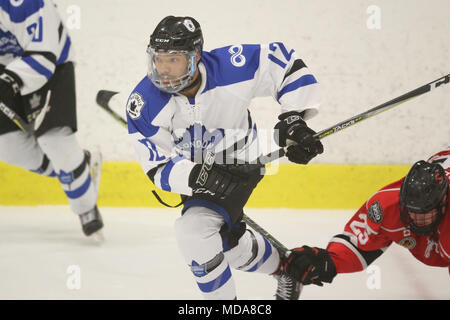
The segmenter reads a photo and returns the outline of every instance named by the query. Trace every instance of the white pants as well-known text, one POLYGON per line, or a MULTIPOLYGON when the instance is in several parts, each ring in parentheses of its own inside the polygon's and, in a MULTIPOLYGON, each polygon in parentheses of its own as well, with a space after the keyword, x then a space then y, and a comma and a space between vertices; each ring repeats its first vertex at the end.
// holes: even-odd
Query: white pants
POLYGON ((67 196, 72 211, 77 214, 81 214, 90 210, 95 206, 97 199, 94 186, 91 180, 88 166, 75 178, 72 173, 83 163, 85 157, 84 152, 77 142, 75 135, 70 128, 64 127, 51 129, 37 139, 32 135, 23 133, 22 131, 15 131, 0 135, 0 160, 9 164, 18 166, 42 175, 49 176, 58 176, 62 187, 67 196))
POLYGON ((257 272, 270 274, 276 271, 281 260, 277 251, 268 240, 258 233, 247 229, 239 240, 238 245, 223 253, 222 240, 219 232, 225 221, 219 214, 209 208, 201 207, 191 207, 181 217, 176 220, 175 229, 178 245, 187 263, 190 267, 196 281, 205 299, 232 299, 236 298, 235 286, 230 267, 236 269, 248 272, 257 272))

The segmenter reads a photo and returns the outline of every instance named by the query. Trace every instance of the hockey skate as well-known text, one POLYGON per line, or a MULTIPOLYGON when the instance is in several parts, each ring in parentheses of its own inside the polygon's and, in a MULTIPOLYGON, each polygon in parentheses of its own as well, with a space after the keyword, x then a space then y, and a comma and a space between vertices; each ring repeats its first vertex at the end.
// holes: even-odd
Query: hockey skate
POLYGON ((93 209, 79 216, 82 225, 82 229, 84 233, 86 236, 90 236, 96 233, 100 233, 103 226, 103 222, 100 214, 96 205, 93 209))
MULTIPOLYGON (((284 270, 280 261, 280 266, 278 270, 273 274, 277 282, 277 288, 275 296, 275 300, 298 300, 302 289, 303 285, 287 274, 284 270)), ((281 261, 283 261, 284 253, 279 250, 279 252, 281 261)))
MULTIPOLYGON (((97 204, 94 208, 87 212, 80 215, 80 219, 82 227, 83 233, 87 236, 93 237, 96 242, 103 242, 104 238, 101 230, 103 227, 103 223, 102 218, 98 209, 97 204)), ((91 178, 95 189, 96 196, 98 197, 99 188, 101 171, 102 161, 102 154, 98 151, 93 151, 92 153, 86 150, 85 149, 85 154, 87 161, 89 165, 91 178)))
POLYGON ((277 274, 274 275, 278 282, 277 286, 276 295, 275 293, 276 300, 298 300, 302 289, 302 284, 291 277, 287 274, 280 270, 277 274))

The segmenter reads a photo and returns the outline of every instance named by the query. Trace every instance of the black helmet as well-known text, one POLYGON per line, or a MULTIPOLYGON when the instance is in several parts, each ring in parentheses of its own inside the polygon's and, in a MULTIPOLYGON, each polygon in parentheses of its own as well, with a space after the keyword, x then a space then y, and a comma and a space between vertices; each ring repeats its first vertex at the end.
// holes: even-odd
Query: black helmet
POLYGON ((180 17, 168 16, 158 24, 150 38, 150 42, 147 49, 149 59, 147 76, 155 86, 164 91, 171 93, 175 93, 183 90, 191 83, 194 77, 201 54, 203 46, 203 41, 202 32, 199 23, 194 19, 190 17, 180 17), (182 73, 175 76, 159 73, 156 63, 158 57, 167 56, 185 55, 186 68, 182 73))
POLYGON ((421 160, 413 165, 402 183, 399 195, 400 215, 402 220, 409 229, 414 233, 418 235, 426 235, 435 232, 441 221, 445 213, 447 202, 448 182, 445 171, 442 166, 436 163, 431 163, 421 160), (409 213, 424 214, 433 210, 437 208, 437 216, 434 222, 428 225, 422 226, 416 225, 409 215, 409 213))
POLYGON ((155 50, 162 50, 167 51, 171 50, 182 51, 192 51, 198 49, 201 51, 203 47, 203 37, 200 25, 194 18, 188 17, 181 17, 167 16, 158 24, 151 36, 149 46, 155 50))

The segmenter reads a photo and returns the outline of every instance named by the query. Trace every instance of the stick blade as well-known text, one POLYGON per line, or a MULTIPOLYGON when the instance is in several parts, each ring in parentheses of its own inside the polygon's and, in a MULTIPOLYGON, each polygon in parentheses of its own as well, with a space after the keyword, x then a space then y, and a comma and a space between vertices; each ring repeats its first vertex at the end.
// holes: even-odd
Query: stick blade
POLYGON ((109 108, 108 104, 112 97, 119 92, 112 91, 106 90, 101 90, 97 92, 96 100, 97 104, 103 107, 104 108, 109 108))

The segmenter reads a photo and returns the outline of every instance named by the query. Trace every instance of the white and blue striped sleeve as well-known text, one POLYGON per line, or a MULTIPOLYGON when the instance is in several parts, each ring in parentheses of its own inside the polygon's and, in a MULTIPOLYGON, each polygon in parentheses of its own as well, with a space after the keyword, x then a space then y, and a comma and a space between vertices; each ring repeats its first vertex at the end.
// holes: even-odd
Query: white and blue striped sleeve
MULTIPOLYGON (((184 156, 176 152, 175 146, 172 135, 168 128, 164 125, 165 119, 170 119, 170 108, 166 107, 167 101, 157 99, 150 97, 153 103, 150 103, 146 96, 149 91, 144 89, 140 92, 136 91, 133 92, 127 102, 127 114, 128 130, 132 144, 135 150, 142 168, 147 175, 156 187, 166 191, 181 194, 188 195, 192 195, 192 190, 189 186, 189 176, 191 171, 195 164, 184 156)), ((142 89, 142 83, 147 83, 149 79, 144 79, 138 87, 142 89)))
POLYGON ((261 46, 260 63, 259 69, 256 75, 257 84, 256 93, 257 96, 267 96, 271 95, 281 106, 281 112, 295 111, 304 112, 303 116, 305 120, 310 119, 318 113, 318 109, 320 102, 319 84, 302 59, 299 58, 294 50, 287 47, 282 42, 275 42, 268 45, 261 46))
POLYGON ((2 1, 2 13, 6 20, 9 29, 15 37, 21 48, 20 54, 6 66, 5 70, 17 78, 21 86, 21 92, 23 96, 39 89, 47 83, 55 72, 56 66, 69 60, 73 60, 73 52, 70 39, 66 29, 63 25, 60 17, 55 6, 51 1, 43 0, 25 0, 15 4, 11 1, 2 1))

